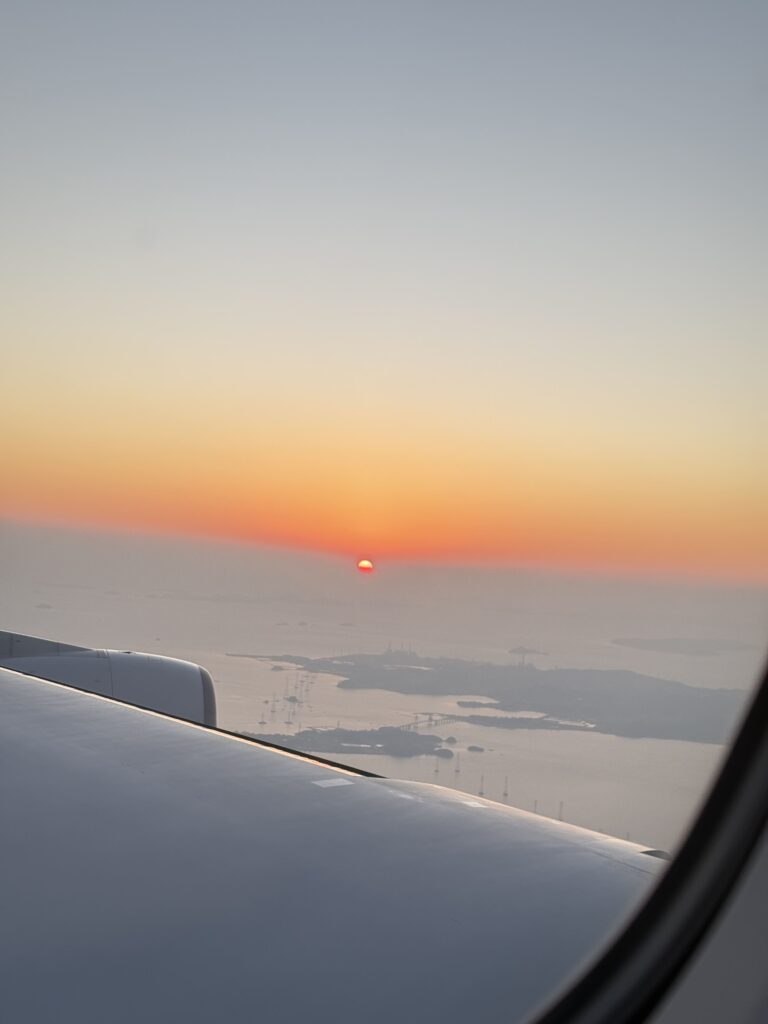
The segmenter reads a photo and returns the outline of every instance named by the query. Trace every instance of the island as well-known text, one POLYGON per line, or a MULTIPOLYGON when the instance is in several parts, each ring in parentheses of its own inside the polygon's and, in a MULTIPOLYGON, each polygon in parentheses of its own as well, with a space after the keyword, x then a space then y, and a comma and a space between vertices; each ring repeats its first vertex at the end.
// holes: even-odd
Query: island
POLYGON ((403 758, 427 755, 432 755, 451 759, 454 751, 442 746, 443 740, 435 735, 426 735, 396 727, 386 726, 377 729, 359 730, 338 728, 322 729, 308 728, 293 734, 257 734, 243 731, 242 735, 279 746, 311 753, 379 754, 403 758))
POLYGON ((388 650, 381 654, 348 654, 324 659, 287 654, 234 654, 230 655, 294 665, 302 671, 339 676, 339 689, 375 689, 427 696, 457 696, 456 711, 450 719, 495 728, 588 730, 620 736, 725 743, 747 703, 745 690, 696 687, 672 680, 617 669, 575 668, 541 669, 530 663, 501 664, 423 657, 412 652, 388 650), (490 711, 494 714, 460 714, 465 709, 490 711))

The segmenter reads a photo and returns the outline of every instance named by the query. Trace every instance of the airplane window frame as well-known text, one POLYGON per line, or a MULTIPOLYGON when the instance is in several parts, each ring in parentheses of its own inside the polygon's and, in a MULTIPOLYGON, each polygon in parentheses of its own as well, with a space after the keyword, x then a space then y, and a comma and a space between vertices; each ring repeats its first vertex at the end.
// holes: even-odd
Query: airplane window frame
POLYGON ((533 1018, 534 1024, 636 1024, 648 1020, 695 953, 730 896, 768 824, 768 684, 768 668, 766 664, 756 690, 715 781, 680 848, 646 902, 598 960, 548 1008, 533 1018))

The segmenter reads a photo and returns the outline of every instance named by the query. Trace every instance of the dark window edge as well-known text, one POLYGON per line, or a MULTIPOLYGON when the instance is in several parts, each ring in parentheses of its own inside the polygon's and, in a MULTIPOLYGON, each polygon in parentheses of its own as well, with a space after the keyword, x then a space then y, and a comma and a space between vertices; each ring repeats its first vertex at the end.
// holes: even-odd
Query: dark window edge
POLYGON ((768 821, 768 674, 766 670, 711 790, 680 849, 647 901, 601 958, 551 1006, 535 1018, 536 1024, 637 1024, 648 1019, 696 951, 735 886, 768 821))

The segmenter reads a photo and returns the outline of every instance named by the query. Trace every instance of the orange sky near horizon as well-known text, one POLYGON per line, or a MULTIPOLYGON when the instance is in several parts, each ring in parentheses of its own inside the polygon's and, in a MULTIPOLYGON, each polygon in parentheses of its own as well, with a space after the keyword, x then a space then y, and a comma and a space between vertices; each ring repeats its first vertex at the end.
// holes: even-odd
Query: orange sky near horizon
POLYGON ((414 419, 388 431, 362 417, 357 431, 330 424, 290 403, 252 415, 249 430, 234 409, 164 423, 144 405, 143 416, 114 400, 109 419, 102 408, 86 412, 88 395, 68 395, 56 415, 25 411, 18 402, 0 439, 0 463, 6 485, 0 493, 0 515, 21 520, 89 524, 96 527, 193 534, 373 558, 468 563, 537 564, 547 566, 768 582, 768 485, 746 465, 724 461, 720 475, 707 460, 696 461, 673 448, 652 458, 620 430, 600 441, 574 426, 567 441, 529 431, 527 437, 493 436, 477 426, 443 423, 441 430, 427 430, 414 419), (286 438, 281 426, 286 416, 295 424, 286 438))

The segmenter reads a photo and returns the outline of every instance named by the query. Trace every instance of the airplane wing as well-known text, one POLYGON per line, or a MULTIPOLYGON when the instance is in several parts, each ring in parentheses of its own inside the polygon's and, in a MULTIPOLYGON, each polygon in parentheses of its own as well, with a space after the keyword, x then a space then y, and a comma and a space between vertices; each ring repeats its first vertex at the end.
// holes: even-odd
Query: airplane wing
POLYGON ((547 999, 602 947, 652 885, 663 864, 638 846, 432 785, 386 780, 318 761, 0 667, 0 809, 4 895, 0 931, 0 989, 4 1020, 16 1022, 206 1022, 239 1020, 341 1024, 514 1020, 547 999))

